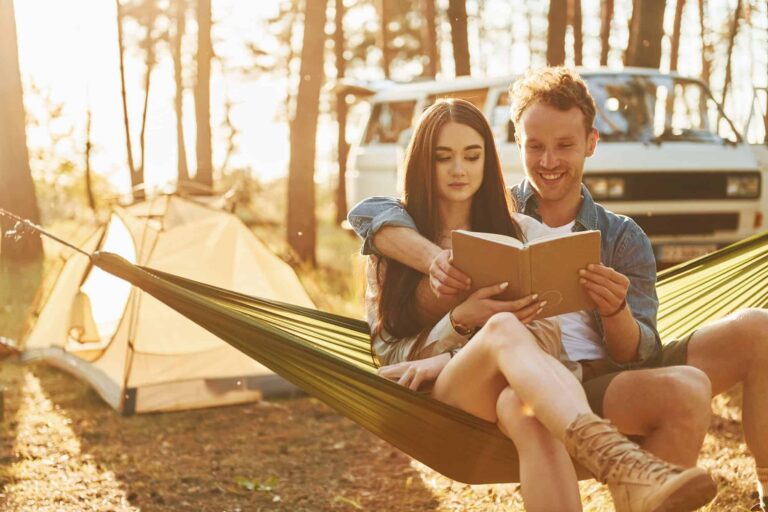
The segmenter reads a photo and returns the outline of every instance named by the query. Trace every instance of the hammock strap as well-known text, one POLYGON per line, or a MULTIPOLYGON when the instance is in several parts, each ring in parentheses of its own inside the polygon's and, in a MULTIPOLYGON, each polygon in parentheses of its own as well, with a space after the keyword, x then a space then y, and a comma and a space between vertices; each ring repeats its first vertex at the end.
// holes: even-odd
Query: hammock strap
POLYGON ((27 219, 22 218, 0 207, 0 216, 2 216, 17 221, 12 231, 6 231, 5 236, 17 240, 23 236, 32 232, 36 232, 40 235, 45 236, 91 259, 92 255, 84 251, 75 245, 64 240, 43 229, 43 228, 27 219))

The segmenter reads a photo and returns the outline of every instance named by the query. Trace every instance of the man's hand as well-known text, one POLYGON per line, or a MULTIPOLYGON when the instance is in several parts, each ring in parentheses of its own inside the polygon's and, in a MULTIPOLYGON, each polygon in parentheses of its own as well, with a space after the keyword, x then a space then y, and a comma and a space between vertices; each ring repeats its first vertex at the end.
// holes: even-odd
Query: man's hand
POLYGON ((630 283, 627 277, 611 268, 603 265, 596 265, 590 264, 587 268, 579 271, 581 277, 580 282, 591 299, 595 302, 598 311, 601 316, 611 316, 618 312, 622 307, 626 298, 630 283))
POLYGON ((482 327, 490 317, 499 312, 511 312, 524 324, 530 323, 542 310, 547 301, 537 302, 537 294, 510 301, 493 299, 507 288, 507 283, 499 284, 479 289, 453 310, 452 317, 455 322, 470 327, 482 327))
POLYGON ((445 353, 425 359, 403 362, 378 368, 378 375, 394 381, 413 390, 417 390, 422 383, 435 380, 446 365, 450 359, 450 354, 445 353))
POLYGON ((471 279, 452 264, 452 251, 448 250, 441 250, 433 260, 429 268, 429 272, 430 286, 434 294, 439 298, 443 298, 446 296, 455 296, 462 292, 469 290, 471 285, 471 279))

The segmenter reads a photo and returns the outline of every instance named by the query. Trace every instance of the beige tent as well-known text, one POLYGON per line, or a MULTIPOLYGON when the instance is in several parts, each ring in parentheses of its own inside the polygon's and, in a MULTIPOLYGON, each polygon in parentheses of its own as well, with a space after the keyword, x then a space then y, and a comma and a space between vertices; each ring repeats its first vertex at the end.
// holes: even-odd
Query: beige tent
MULTIPOLYGON (((85 256, 75 253, 69 257, 24 346, 24 359, 43 359, 88 381, 109 404, 123 414, 185 409, 237 403, 290 394, 297 389, 261 365, 150 296, 133 288, 127 283, 91 266, 85 256)), ((85 251, 104 250, 117 253, 132 262, 242 293, 312 307, 312 303, 292 269, 272 253, 233 215, 175 196, 163 196, 156 199, 114 211, 107 225, 97 231, 84 245, 85 251)))

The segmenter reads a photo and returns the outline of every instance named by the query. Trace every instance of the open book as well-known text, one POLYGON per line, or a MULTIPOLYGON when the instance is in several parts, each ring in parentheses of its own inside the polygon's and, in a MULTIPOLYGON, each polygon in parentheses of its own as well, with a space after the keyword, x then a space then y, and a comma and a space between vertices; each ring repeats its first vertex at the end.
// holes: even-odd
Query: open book
POLYGON ((458 230, 452 232, 453 264, 472 279, 472 290, 508 281, 508 288, 498 297, 507 300, 520 298, 535 293, 539 295, 538 300, 548 302, 539 318, 548 317, 576 311, 594 309, 595 304, 584 291, 579 281, 579 270, 600 262, 600 231, 574 232, 542 238, 526 243, 505 235, 458 230))

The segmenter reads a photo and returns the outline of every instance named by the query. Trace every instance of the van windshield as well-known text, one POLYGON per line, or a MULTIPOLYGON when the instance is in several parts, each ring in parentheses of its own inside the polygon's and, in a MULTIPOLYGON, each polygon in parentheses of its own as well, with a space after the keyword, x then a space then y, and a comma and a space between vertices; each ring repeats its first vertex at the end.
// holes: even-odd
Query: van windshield
POLYGON ((621 75, 612 74, 584 76, 597 105, 595 124, 602 141, 615 142, 632 142, 659 143, 667 141, 704 142, 738 142, 739 138, 731 123, 722 113, 717 104, 703 84, 695 80, 649 75, 621 75))
POLYGON ((364 139, 364 144, 377 143, 385 144, 388 143, 397 143, 402 136, 404 131, 410 128, 414 114, 416 102, 415 101, 405 101, 381 103, 374 104, 369 120, 364 139))

